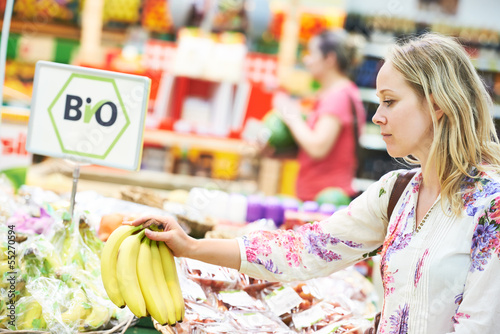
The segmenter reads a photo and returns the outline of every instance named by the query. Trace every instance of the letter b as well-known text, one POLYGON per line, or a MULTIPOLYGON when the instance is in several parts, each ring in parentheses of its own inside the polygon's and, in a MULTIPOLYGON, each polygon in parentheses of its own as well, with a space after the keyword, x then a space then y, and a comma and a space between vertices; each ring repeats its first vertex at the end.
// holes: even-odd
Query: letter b
POLYGON ((77 96, 73 95, 67 95, 66 100, 64 115, 64 119, 68 120, 77 121, 81 118, 82 114, 81 110, 79 108, 82 106, 83 102, 81 98, 77 96), (75 115, 71 115, 71 110, 73 110, 77 113, 75 115), (72 104, 72 101, 76 101, 76 104, 72 104))

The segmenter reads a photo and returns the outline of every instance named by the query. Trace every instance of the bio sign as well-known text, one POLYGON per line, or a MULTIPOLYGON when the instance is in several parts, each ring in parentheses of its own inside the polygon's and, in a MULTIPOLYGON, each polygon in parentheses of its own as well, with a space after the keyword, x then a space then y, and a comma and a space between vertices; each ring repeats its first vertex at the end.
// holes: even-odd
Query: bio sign
POLYGON ((142 149, 144 124, 149 95, 150 79, 144 77, 48 62, 39 61, 36 67, 32 105, 28 133, 27 150, 33 153, 130 170, 139 169, 142 149))

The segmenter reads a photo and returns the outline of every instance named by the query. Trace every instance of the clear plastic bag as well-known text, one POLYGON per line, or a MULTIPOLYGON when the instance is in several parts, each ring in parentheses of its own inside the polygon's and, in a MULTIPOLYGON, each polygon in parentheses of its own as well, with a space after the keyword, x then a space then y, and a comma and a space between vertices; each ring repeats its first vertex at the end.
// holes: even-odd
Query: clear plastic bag
POLYGON ((224 267, 208 264, 200 261, 184 258, 181 260, 181 266, 187 278, 199 283, 204 289, 210 289, 210 291, 217 291, 230 289, 234 289, 237 283, 238 271, 224 267))
POLYGON ((254 312, 255 311, 266 311, 267 309, 266 305, 259 299, 255 298, 251 296, 243 290, 222 290, 218 292, 214 292, 209 294, 209 300, 211 304, 218 308, 221 312, 225 312, 229 310, 242 310, 254 312))
POLYGON ((273 287, 279 287, 283 284, 279 282, 271 282, 266 280, 254 278, 242 273, 240 273, 237 280, 237 288, 245 291, 251 296, 255 298, 259 298, 262 290, 273 287))
POLYGON ((217 324, 222 322, 225 318, 224 314, 220 312, 215 308, 207 303, 197 302, 189 300, 185 300, 185 315, 184 319, 181 323, 177 323, 174 328, 177 334, 190 334, 194 332, 196 327, 202 325, 213 324, 217 324))
POLYGON ((237 328, 244 333, 255 334, 264 334, 268 333, 277 334, 284 334, 293 333, 280 319, 267 312, 250 312, 238 310, 232 310, 227 312, 228 316, 232 318, 235 323, 237 324, 237 328))

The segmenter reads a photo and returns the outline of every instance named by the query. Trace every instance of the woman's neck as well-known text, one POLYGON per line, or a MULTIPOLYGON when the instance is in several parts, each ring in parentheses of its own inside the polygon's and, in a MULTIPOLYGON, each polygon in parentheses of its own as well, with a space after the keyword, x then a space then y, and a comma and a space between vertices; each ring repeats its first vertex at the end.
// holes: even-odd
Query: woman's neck
POLYGON ((422 164, 422 182, 421 186, 426 188, 426 192, 435 196, 436 198, 440 194, 441 190, 441 186, 438 173, 435 165, 431 163, 429 166, 422 164))
POLYGON ((327 90, 334 87, 341 85, 350 81, 348 77, 345 75, 341 73, 334 71, 326 71, 322 77, 318 80, 322 88, 322 90, 327 90))

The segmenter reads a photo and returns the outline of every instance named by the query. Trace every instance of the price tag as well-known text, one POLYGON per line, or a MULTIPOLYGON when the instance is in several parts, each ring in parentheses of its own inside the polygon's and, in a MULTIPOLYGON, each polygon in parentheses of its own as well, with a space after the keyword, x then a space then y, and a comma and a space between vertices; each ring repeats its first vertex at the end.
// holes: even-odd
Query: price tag
POLYGON ((27 148, 28 152, 54 157, 68 159, 78 162, 88 163, 130 170, 139 170, 142 150, 144 125, 149 95, 150 79, 146 77, 80 67, 43 61, 39 61, 36 66, 31 110, 28 129, 27 148))
POLYGON ((265 300, 271 310, 275 315, 279 316, 290 311, 293 308, 297 306, 302 302, 302 298, 298 295, 294 289, 290 287, 282 287, 274 291, 270 294, 265 297, 265 300))
POLYGON ((193 300, 197 300, 206 301, 207 297, 202 288, 197 283, 186 278, 182 276, 180 278, 180 284, 182 292, 184 298, 193 300))
POLYGON ((303 328, 308 327, 324 319, 326 315, 321 306, 321 303, 319 303, 309 309, 299 313, 293 314, 292 317, 293 322, 296 328, 300 329, 303 328))
POLYGON ((256 304, 256 300, 254 300, 249 294, 244 291, 237 290, 234 290, 230 291, 221 291, 220 294, 221 298, 223 302, 232 306, 239 307, 254 307, 256 304))
POLYGON ((245 328, 255 328, 256 326, 261 327, 270 326, 274 326, 277 324, 271 320, 260 313, 246 313, 242 314, 238 313, 236 313, 232 316, 245 328))

